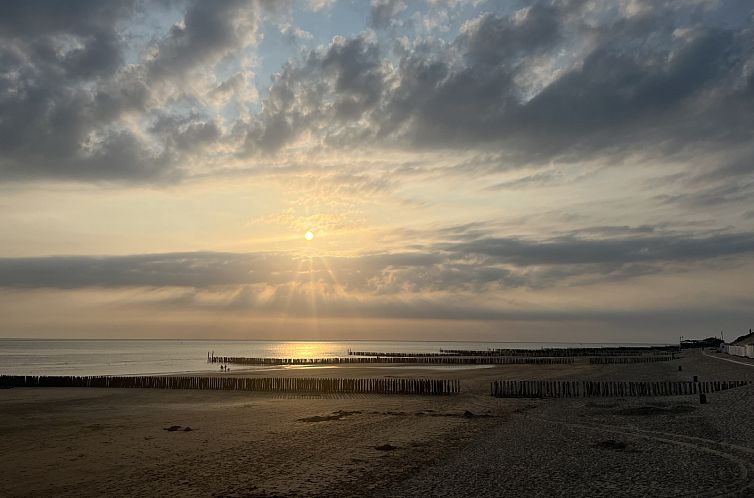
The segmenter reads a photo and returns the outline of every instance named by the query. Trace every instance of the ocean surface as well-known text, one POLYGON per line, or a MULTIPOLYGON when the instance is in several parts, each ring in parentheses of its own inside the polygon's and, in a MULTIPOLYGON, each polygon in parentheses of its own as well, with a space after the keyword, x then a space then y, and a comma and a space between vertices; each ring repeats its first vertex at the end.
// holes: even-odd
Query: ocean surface
MULTIPOLYGON (((13 375, 129 375, 195 372, 218 370, 220 366, 207 363, 207 354, 213 352, 217 356, 273 357, 288 358, 346 357, 349 350, 373 352, 438 352, 442 349, 464 349, 483 350, 499 348, 588 347, 651 345, 647 344, 563 343, 516 343, 373 341, 221 341, 199 340, 40 340, 0 339, 0 374, 13 375)), ((278 367, 283 368, 302 368, 298 367, 278 367)))

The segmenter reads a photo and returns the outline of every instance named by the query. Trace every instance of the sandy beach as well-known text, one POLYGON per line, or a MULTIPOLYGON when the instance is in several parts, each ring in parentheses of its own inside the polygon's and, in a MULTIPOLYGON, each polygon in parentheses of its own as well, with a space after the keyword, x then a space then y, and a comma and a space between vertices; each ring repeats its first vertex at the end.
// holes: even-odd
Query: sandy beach
MULTIPOLYGON (((4 470, 0 483, 1 496, 428 496, 754 496, 753 385, 709 395, 709 403, 700 406, 698 396, 580 399, 499 399, 488 396, 491 379, 688 380, 694 374, 702 380, 754 380, 754 366, 702 356, 699 352, 687 352, 677 361, 632 365, 511 365, 469 369, 374 366, 274 369, 274 376, 431 377, 461 379, 463 394, 449 396, 305 395, 210 391, 124 389, 40 388, 0 390, 0 463, 4 470)), ((233 369, 230 376, 271 375, 270 369, 233 369)))

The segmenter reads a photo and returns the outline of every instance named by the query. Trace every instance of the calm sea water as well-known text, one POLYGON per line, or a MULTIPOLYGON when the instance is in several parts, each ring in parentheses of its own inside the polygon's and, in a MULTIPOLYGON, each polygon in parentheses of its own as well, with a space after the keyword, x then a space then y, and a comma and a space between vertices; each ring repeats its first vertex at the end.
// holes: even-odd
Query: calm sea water
POLYGON ((566 343, 519 343, 438 342, 376 341, 338 341, 324 342, 278 341, 208 341, 186 340, 36 340, 0 339, 0 374, 25 375, 115 375, 195 372, 218 370, 219 366, 207 364, 207 353, 212 351, 219 356, 274 357, 291 358, 326 357, 346 357, 349 350, 375 352, 438 352, 442 349, 469 349, 482 350, 498 348, 517 348, 526 349, 546 347, 571 347, 576 346, 591 347, 633 345, 637 344, 566 343))

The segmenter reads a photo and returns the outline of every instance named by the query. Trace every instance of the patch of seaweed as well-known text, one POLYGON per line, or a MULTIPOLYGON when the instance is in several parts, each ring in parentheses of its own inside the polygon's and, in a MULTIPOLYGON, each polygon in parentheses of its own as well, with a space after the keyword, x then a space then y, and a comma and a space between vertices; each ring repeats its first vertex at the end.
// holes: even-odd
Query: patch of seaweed
POLYGON ((320 422, 341 420, 346 417, 356 414, 361 414, 361 411, 345 411, 339 410, 334 412, 330 415, 320 416, 315 416, 298 419, 299 421, 311 423, 320 422))
POLYGON ((615 414, 625 416, 647 416, 670 415, 683 414, 692 412, 696 410, 696 408, 690 405, 683 404, 679 405, 675 405, 667 408, 659 406, 649 405, 621 409, 614 412, 615 414))

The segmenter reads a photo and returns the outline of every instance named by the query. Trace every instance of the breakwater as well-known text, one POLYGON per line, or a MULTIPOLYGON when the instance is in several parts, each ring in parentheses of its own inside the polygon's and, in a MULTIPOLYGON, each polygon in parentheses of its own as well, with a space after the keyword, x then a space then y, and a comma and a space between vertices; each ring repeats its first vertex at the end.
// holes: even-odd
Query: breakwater
POLYGON ((544 365, 557 364, 574 364, 574 358, 507 357, 467 357, 453 356, 407 357, 358 357, 354 356, 342 358, 259 358, 211 356, 207 359, 211 363, 246 365, 255 366, 316 366, 358 364, 419 364, 442 365, 493 365, 526 364, 544 365))
POLYGON ((631 364, 642 363, 661 362, 675 360, 676 358, 674 355, 670 356, 656 356, 628 357, 589 357, 589 364, 597 364, 601 365, 612 364, 631 364))
POLYGON ((601 357, 633 357, 647 355, 672 355, 680 350, 677 346, 657 346, 655 347, 629 348, 630 347, 602 348, 552 348, 530 349, 510 349, 478 350, 445 349, 441 349, 441 354, 451 355, 474 356, 513 356, 536 357, 582 357, 586 356, 601 357))
POLYGON ((721 391, 749 384, 753 381, 715 381, 693 382, 662 381, 656 382, 606 381, 550 381, 503 380, 491 382, 490 392, 493 397, 552 398, 589 397, 612 397, 657 396, 688 395, 721 391))
POLYGON ((459 356, 459 354, 442 352, 426 353, 418 353, 414 352, 410 353, 406 352, 379 352, 357 351, 348 350, 348 356, 373 357, 389 357, 404 358, 427 357, 438 357, 459 356))
POLYGON ((261 378, 178 376, 13 376, 1 375, 0 380, 0 387, 71 387, 116 388, 179 389, 250 391, 327 394, 334 393, 379 394, 442 395, 448 395, 460 392, 460 384, 459 380, 441 379, 406 378, 261 378))

